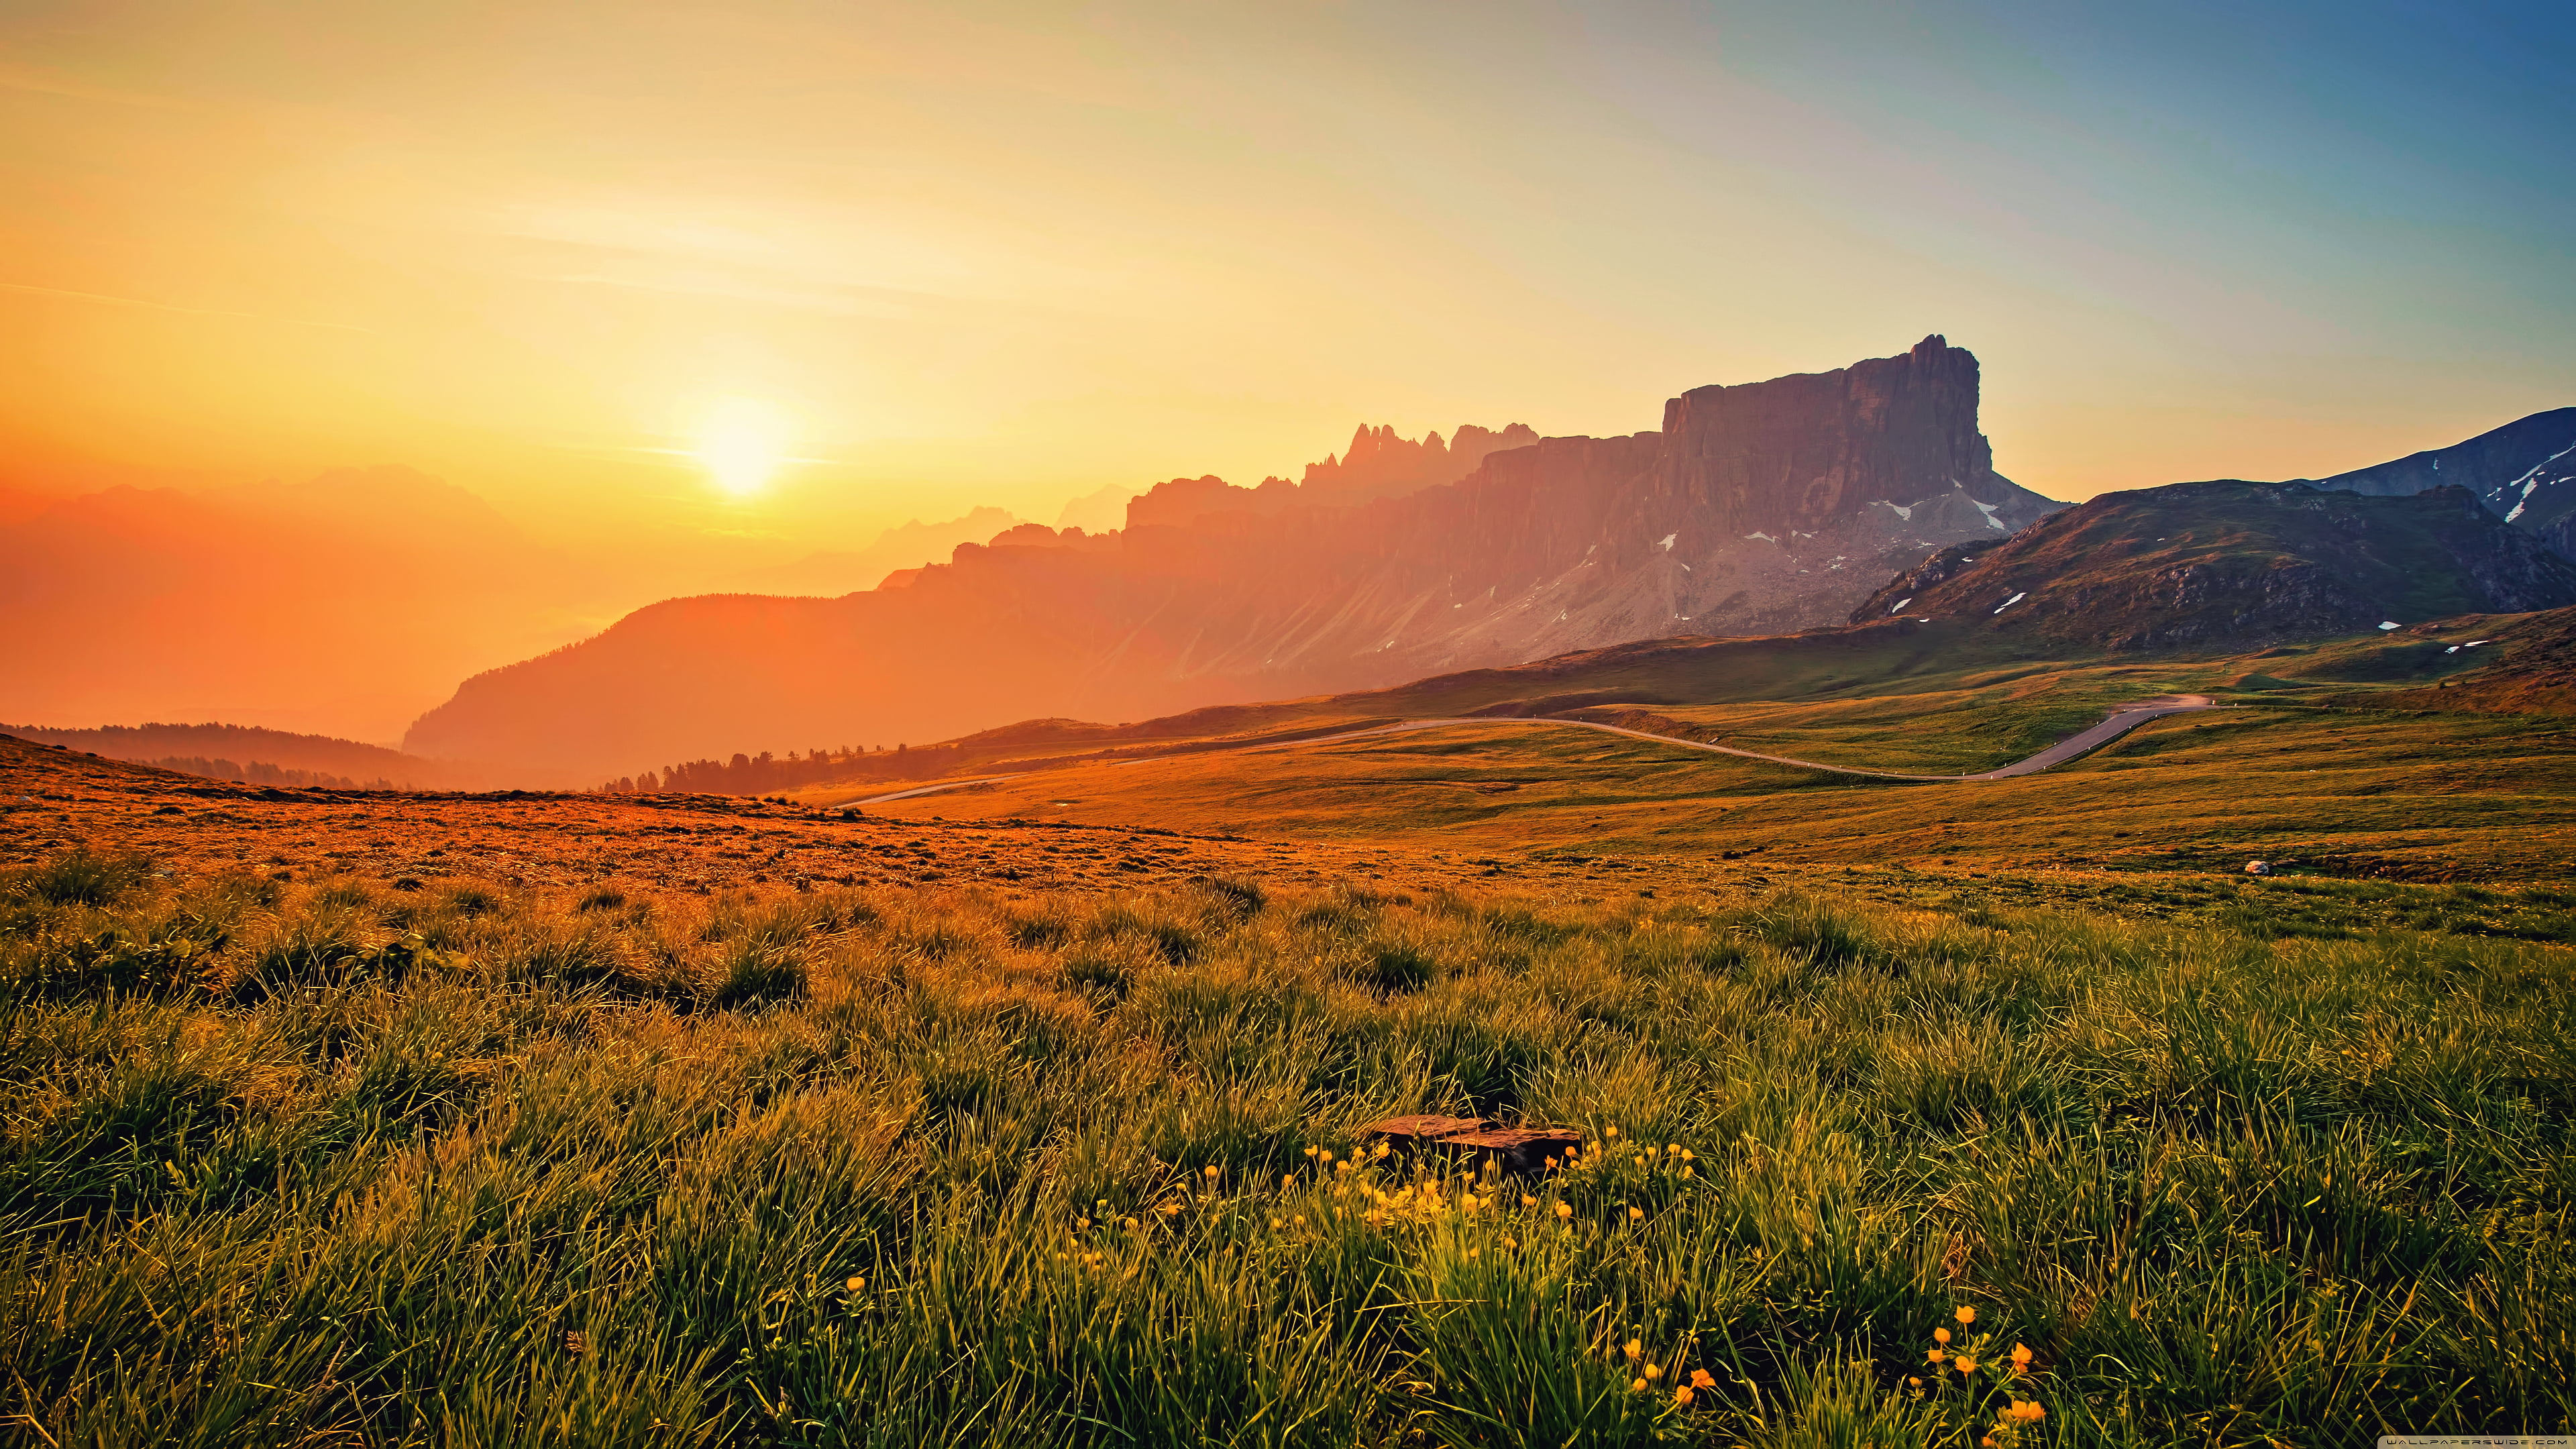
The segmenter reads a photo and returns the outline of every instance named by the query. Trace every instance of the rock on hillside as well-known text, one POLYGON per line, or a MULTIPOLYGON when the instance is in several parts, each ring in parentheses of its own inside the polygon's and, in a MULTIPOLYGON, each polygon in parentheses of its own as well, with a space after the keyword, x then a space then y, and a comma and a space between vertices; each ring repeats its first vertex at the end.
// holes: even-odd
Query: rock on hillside
POLYGON ((2464 613, 2528 611, 2576 604, 2576 566, 2497 517, 2466 489, 2446 486, 2406 496, 2378 497, 2306 485, 2218 481, 2107 494, 2048 518, 1996 546, 1943 549, 1882 589, 1849 616, 1856 624, 1898 615, 1982 621, 1997 630, 2119 650, 2235 648, 2334 635, 2464 613))
POLYGON ((1314 482, 1239 488, 1215 478, 1173 481, 1134 501, 1122 533, 1092 536, 1026 527, 843 600, 789 600, 735 596, 664 601, 577 646, 474 678, 411 730, 411 750, 593 768, 612 777, 643 765, 738 751, 948 737, 1035 715, 1133 719, 1205 705, 1374 686, 1674 633, 1773 633, 1837 620, 1903 563, 1962 538, 2000 537, 2058 507, 1997 475, 1976 423, 1979 377, 1975 358, 1933 336, 1906 353, 1820 374, 1696 390, 1667 403, 1661 432, 1547 439, 1490 452, 1456 482, 1348 500, 1512 435, 1463 429, 1441 454, 1372 428, 1314 482))
POLYGON ((2564 408, 2535 414, 2453 446, 2314 481, 2314 487, 2379 496, 2402 496, 2445 485, 2466 488, 2497 516, 2541 538, 2562 555, 2576 559, 2576 408, 2564 408))

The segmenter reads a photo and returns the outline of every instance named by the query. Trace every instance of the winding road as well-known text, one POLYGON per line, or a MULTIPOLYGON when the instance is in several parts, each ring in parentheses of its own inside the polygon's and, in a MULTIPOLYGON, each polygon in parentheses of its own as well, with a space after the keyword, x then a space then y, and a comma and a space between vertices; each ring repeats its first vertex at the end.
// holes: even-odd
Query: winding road
MULTIPOLYGON (((2224 707, 2205 694, 2159 695, 2116 707, 2097 725, 2022 760, 1979 774, 1914 774, 1843 767, 1747 750, 1591 721, 1546 717, 1471 716, 1422 719, 1276 744, 1246 746, 1229 753, 1265 753, 1456 726, 1547 725, 1587 729, 1693 750, 1727 755, 1827 773, 1910 782, 1956 783, 1999 780, 2038 773, 2072 760, 2149 721, 2176 714, 2224 707)), ((851 802, 856 805, 878 804, 1021 777, 1024 772, 928 785, 878 795, 851 802)))

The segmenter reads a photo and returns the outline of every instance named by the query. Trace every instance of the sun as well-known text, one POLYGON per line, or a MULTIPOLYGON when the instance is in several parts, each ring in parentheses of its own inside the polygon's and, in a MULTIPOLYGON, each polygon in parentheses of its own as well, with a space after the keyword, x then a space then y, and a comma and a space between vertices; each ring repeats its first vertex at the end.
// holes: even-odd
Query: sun
POLYGON ((718 488, 737 499, 754 495, 769 483, 786 457, 789 430, 787 416, 774 405, 751 399, 736 398, 718 404, 708 412, 697 431, 694 453, 718 488))

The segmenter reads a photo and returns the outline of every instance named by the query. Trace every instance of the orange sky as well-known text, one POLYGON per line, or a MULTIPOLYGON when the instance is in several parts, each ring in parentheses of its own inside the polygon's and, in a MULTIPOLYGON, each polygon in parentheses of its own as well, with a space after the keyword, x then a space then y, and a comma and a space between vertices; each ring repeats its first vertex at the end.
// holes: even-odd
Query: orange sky
MULTIPOLYGON (((450 479, 546 539, 808 543, 991 503, 1046 520, 1074 494, 1212 470, 1248 483, 1336 448, 1363 419, 1422 429, 1525 421, 1548 433, 1651 428, 1662 398, 1691 386, 1835 366, 1940 332, 1981 355, 1998 467, 2054 497, 2210 475, 2285 476, 2367 464, 2574 400, 2562 211, 2440 149, 2511 158, 2544 113, 2454 137, 2380 96, 2366 115, 2272 73, 2307 41, 2206 32, 2096 33, 2011 5, 1712 7, 1046 5, 30 3, 0 17, 0 483, 45 494, 126 481, 207 484, 397 463, 450 479), (730 498, 691 455, 706 417, 730 406, 773 420, 786 462, 768 487, 730 498)), ((2424 43, 2374 17, 2319 28, 2311 67, 2434 64, 2424 43)))
MULTIPOLYGON (((2212 473, 2289 474, 2373 461, 2565 401, 2566 355, 2446 358, 2434 379, 2379 301, 2269 284, 2283 247, 2265 246, 2231 277, 2120 239, 2120 198, 2080 194, 2091 116, 2057 115, 2069 155, 1997 156, 1983 129, 2045 70, 1979 78, 1929 115, 1846 114, 1799 70, 1799 39, 1651 10, 1590 28, 1515 7, 1094 8, 902 6, 256 5, 16 5, 0 23, 2 446, 17 484, 50 492, 120 477, 251 477, 391 461, 438 472, 541 527, 793 528, 845 513, 853 523, 995 503, 1031 514, 1100 484, 1214 470, 1248 481, 1330 449, 1362 418, 1419 429, 1524 419, 1546 431, 1631 431, 1681 387, 1836 365, 1940 330, 1985 358, 1999 466, 2058 497, 2212 473), (755 398, 791 418, 797 463, 751 507, 720 499, 683 457, 699 416, 730 398, 755 398), (1883 176, 1970 192, 1903 235, 1868 203, 1883 176)), ((2153 199, 2205 206, 2186 175, 2153 199)), ((2287 205, 2234 223, 2277 232, 2287 205)))

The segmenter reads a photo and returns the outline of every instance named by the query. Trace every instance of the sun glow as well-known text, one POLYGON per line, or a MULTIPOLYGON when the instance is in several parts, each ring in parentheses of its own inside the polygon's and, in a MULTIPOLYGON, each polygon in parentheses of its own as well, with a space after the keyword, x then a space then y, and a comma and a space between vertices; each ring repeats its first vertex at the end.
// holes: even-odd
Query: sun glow
POLYGON ((785 458, 789 432, 787 415, 773 405, 749 399, 729 399, 709 411, 698 430, 695 454, 719 489, 738 499, 757 493, 770 482, 785 458))

